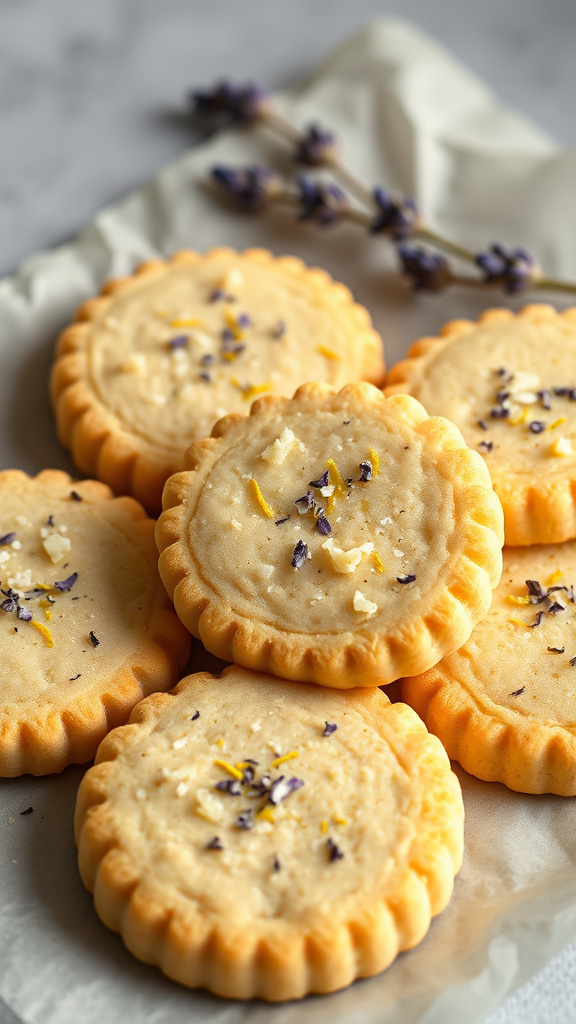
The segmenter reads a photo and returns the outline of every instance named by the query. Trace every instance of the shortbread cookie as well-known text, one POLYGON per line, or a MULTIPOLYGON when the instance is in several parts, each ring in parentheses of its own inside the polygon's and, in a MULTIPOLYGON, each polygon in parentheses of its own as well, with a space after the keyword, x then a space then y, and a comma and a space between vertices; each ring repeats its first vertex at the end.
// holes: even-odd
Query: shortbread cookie
POLYGON ((439 338, 423 338, 411 348, 408 359, 391 368, 385 393, 407 392, 417 398, 431 415, 443 414, 458 425, 467 443, 484 455, 504 511, 506 544, 513 545, 560 542, 576 537, 576 308, 557 313, 551 306, 533 304, 516 315, 502 309, 486 311, 477 323, 460 319, 446 325, 439 338))
POLYGON ((186 677, 172 693, 150 696, 133 711, 130 724, 109 734, 81 785, 75 814, 80 871, 104 924, 120 933, 129 949, 140 959, 156 965, 178 982, 233 998, 295 999, 312 992, 330 992, 387 968, 398 952, 418 944, 428 929, 431 918, 446 907, 462 857, 463 811, 460 787, 442 747, 406 705, 390 703, 380 690, 359 689, 338 694, 303 684, 283 685, 279 680, 231 666, 219 679, 205 672, 186 677))
POLYGON ((133 277, 110 281, 100 297, 82 305, 76 323, 61 334, 52 379, 52 396, 60 438, 82 471, 106 482, 118 493, 133 494, 155 515, 160 511, 162 489, 167 476, 183 467, 183 454, 192 441, 209 436, 215 422, 229 412, 247 412, 252 398, 263 393, 291 394, 299 384, 312 379, 325 380, 338 387, 353 379, 383 383, 384 369, 382 342, 372 327, 367 311, 354 303, 348 288, 336 283, 322 270, 310 269, 294 257, 275 258, 263 249, 241 253, 217 248, 204 256, 191 252, 179 252, 169 262, 153 261, 143 264, 133 277))
POLYGON ((429 419, 421 404, 404 395, 388 400, 370 384, 351 384, 338 393, 325 384, 303 385, 291 400, 268 396, 254 403, 249 417, 229 416, 215 426, 212 438, 194 444, 187 455, 189 470, 171 477, 164 492, 165 511, 157 526, 161 575, 183 622, 208 650, 226 660, 285 678, 336 687, 377 686, 430 666, 462 644, 486 612, 501 571, 502 513, 482 457, 466 448, 458 430, 444 418, 429 419))
POLYGON ((65 473, 47 470, 32 479, 19 471, 0 472, 0 776, 57 772, 69 764, 89 761, 107 730, 126 721, 134 704, 151 691, 173 687, 186 663, 190 638, 175 615, 158 577, 153 522, 132 498, 115 499, 107 486, 93 481, 73 482, 65 473))
POLYGON ((449 755, 472 774, 486 781, 498 781, 520 792, 576 795, 576 607, 574 586, 576 582, 576 540, 559 545, 504 549, 504 571, 487 618, 475 628, 465 646, 424 675, 402 681, 401 695, 421 716, 430 730, 440 737, 449 755))

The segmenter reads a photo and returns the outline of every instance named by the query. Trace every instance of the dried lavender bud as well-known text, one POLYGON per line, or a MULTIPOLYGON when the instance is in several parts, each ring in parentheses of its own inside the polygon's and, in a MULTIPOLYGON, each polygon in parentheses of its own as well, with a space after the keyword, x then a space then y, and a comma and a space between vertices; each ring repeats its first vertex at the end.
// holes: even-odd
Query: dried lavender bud
POLYGON ((309 482, 309 486, 318 489, 328 486, 329 482, 329 470, 326 470, 322 476, 318 479, 309 482))
POLYGON ((311 166, 319 166, 323 164, 330 164, 337 156, 336 136, 331 131, 323 129, 318 125, 312 123, 303 133, 296 145, 295 154, 296 161, 311 166))
POLYGON ((224 847, 219 837, 216 836, 206 844, 206 849, 215 850, 220 851, 224 849, 224 847))
POLYGON ((283 516, 277 520, 275 521, 275 525, 280 525, 284 523, 290 519, 290 514, 283 516))
POLYGON ((544 389, 537 392, 538 397, 541 402, 543 407, 546 411, 550 411, 552 408, 552 398, 551 391, 547 389, 544 389))
POLYGON ((526 580, 525 582, 529 595, 531 599, 530 603, 540 603, 547 598, 548 592, 537 580, 526 580))
POLYGON ((95 631, 90 631, 89 635, 91 642, 94 647, 96 647, 100 645, 100 641, 96 636, 94 632, 95 631))
POLYGON ((251 830, 254 826, 254 813, 252 809, 248 808, 239 815, 236 820, 236 824, 239 829, 246 830, 251 830))
POLYGON ((83 500, 81 496, 77 491, 74 490, 70 492, 70 498, 75 501, 77 502, 81 502, 83 500))
POLYGON ((360 482, 368 482, 372 479, 373 473, 373 468, 371 462, 368 460, 364 460, 366 461, 361 462, 359 467, 361 473, 360 478, 360 482))
POLYGON ((226 779, 218 781, 215 787, 219 790, 227 793, 232 796, 241 796, 241 789, 239 780, 235 779, 226 779))
POLYGON ((274 339, 278 340, 282 338, 286 332, 287 327, 285 321, 281 320, 278 321, 273 330, 272 335, 274 339))
POLYGON ((200 713, 197 709, 192 716, 190 720, 193 721, 197 720, 200 716, 200 713))
POLYGON ((397 582, 401 584, 408 584, 416 580, 416 575, 410 574, 404 577, 397 577, 397 582))
POLYGON ((61 581, 56 581, 54 585, 58 589, 63 592, 68 592, 76 582, 78 578, 78 573, 75 572, 66 579, 61 581))
POLYGON ((549 614, 555 615, 560 612, 565 610, 565 606, 559 602, 553 601, 550 605, 548 609, 549 614))
POLYGON ((301 174, 297 180, 299 208, 298 219, 302 221, 307 220, 313 221, 321 226, 327 226, 333 224, 342 212, 348 209, 348 201, 344 192, 334 183, 323 183, 301 174))
POLYGON ((483 449, 484 451, 488 452, 492 451, 493 447, 493 443, 492 441, 488 441, 482 440, 479 444, 479 448, 483 449))
POLYGON ((544 611, 538 611, 536 615, 536 618, 534 622, 530 624, 530 628, 534 628, 539 627, 541 621, 544 616, 544 611))
POLYGON ((287 779, 283 776, 279 776, 272 784, 269 791, 269 800, 273 805, 277 805, 287 798, 290 794, 304 785, 303 780, 294 777, 287 779))
POLYGON ((253 782, 255 775, 255 770, 252 765, 248 765, 242 769, 243 781, 244 784, 250 784, 253 782))
POLYGON ((241 208, 248 210, 258 210, 265 206, 268 200, 283 191, 283 183, 279 176, 270 169, 264 166, 256 165, 244 168, 235 168, 219 165, 212 168, 212 177, 225 192, 230 199, 241 208))
POLYGON ((280 870, 281 869, 281 865, 277 855, 274 856, 273 865, 273 871, 276 872, 280 870))
POLYGON ((576 656, 572 658, 571 658, 569 662, 569 663, 571 667, 575 667, 576 665, 576 656))
POLYGON ((212 354, 207 353, 202 356, 200 362, 202 366, 207 366, 213 363, 214 357, 212 354))
POLYGON ((554 394, 559 397, 566 397, 573 401, 576 401, 576 388, 566 387, 553 388, 554 394))
POLYGON ((316 521, 316 525, 318 530, 323 536, 327 536, 331 534, 332 528, 326 516, 322 512, 318 517, 316 521))
POLYGON ((223 80, 211 90, 194 90, 190 96, 191 113, 204 119, 216 119, 220 121, 233 121, 247 123, 253 122, 265 117, 270 108, 270 99, 268 94, 261 88, 253 84, 242 86, 223 80))
POLYGON ((490 414, 491 418, 500 419, 504 419, 509 417, 510 413, 510 408, 500 405, 491 409, 490 414))
POLYGON ((19 620, 26 621, 31 621, 33 617, 31 612, 26 608, 18 605, 17 612, 17 616, 19 620))
POLYGON ((0 546, 5 546, 12 543, 16 538, 16 532, 10 532, 0 538, 0 546))
POLYGON ((308 547, 306 543, 301 540, 299 540, 296 545, 294 551, 291 564, 296 569, 300 569, 304 564, 308 555, 308 547))
POLYGON ((400 241, 410 237, 417 229, 420 221, 418 208, 414 198, 402 196, 394 199, 382 186, 377 186, 373 191, 373 195, 378 211, 368 230, 373 234, 380 233, 387 234, 396 241, 400 241))
POLYGON ((344 858, 344 853, 340 849, 336 843, 329 836, 326 843, 329 855, 330 862, 336 861, 344 858))
POLYGON ((323 731, 323 736, 326 737, 332 735, 336 731, 338 727, 336 723, 329 723, 327 720, 325 723, 325 727, 323 731))
POLYGON ((188 342, 188 335, 178 335, 169 340, 169 347, 173 350, 179 349, 185 347, 188 342))
POLYGON ((206 383, 211 383, 212 379, 211 375, 206 371, 202 371, 199 376, 200 376, 201 381, 202 380, 206 383))
POLYGON ((547 651, 551 653, 561 654, 565 652, 565 647, 560 648, 548 646, 547 651))
POLYGON ((499 243, 495 243, 485 252, 478 254, 475 258, 476 265, 484 272, 484 282, 489 283, 500 283, 508 294, 514 294, 524 291, 532 285, 537 278, 538 271, 532 256, 524 248, 507 249, 499 243))
POLYGON ((481 419, 477 421, 477 424, 482 430, 487 431, 488 427, 485 421, 481 419))
POLYGON ((312 491, 308 491, 305 495, 300 498, 295 500, 294 504, 297 506, 299 514, 305 514, 314 507, 315 503, 312 491))
POLYGON ((411 280, 414 290, 420 290, 439 291, 446 287, 451 281, 451 275, 448 262, 445 257, 438 253, 432 253, 420 247, 403 244, 398 247, 403 273, 411 280))
POLYGON ((2 593, 6 595, 6 599, 0 605, 0 609, 9 613, 16 611, 18 607, 19 595, 10 588, 8 591, 2 590, 2 593))
POLYGON ((517 690, 510 693, 509 696, 511 697, 515 697, 521 695, 525 690, 525 686, 523 686, 517 690))
POLYGON ((535 420, 530 422, 529 427, 530 431, 535 434, 542 433, 546 429, 546 425, 543 421, 539 421, 535 420))
POLYGON ((241 313, 237 319, 238 326, 242 329, 249 327, 251 324, 251 320, 249 315, 245 313, 241 313))

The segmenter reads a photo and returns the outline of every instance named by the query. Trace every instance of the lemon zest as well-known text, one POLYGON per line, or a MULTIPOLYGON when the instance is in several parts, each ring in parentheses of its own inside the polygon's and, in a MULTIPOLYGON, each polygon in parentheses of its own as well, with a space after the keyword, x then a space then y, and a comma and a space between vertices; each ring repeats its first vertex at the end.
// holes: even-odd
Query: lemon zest
POLYGON ((53 586, 49 584, 41 583, 36 583, 36 588, 39 589, 46 591, 49 591, 53 589, 53 586))
POLYGON ((251 385, 242 389, 242 395, 244 401, 249 400, 256 395, 272 390, 272 383, 268 381, 258 385, 251 385))
POLYGON ((374 549, 371 553, 371 557, 374 563, 376 570, 381 573, 385 571, 385 568, 381 558, 378 552, 374 549))
POLYGON ((236 317, 230 309, 226 307, 224 311, 224 317, 227 327, 232 331, 235 340, 240 340, 243 336, 243 330, 239 325, 236 317))
POLYGON ((336 813, 334 813, 332 817, 335 824, 345 826, 348 824, 348 819, 347 819, 336 813))
POLYGON ((327 834, 329 830, 328 820, 322 820, 320 824, 320 830, 322 834, 327 834))
POLYGON ((511 603, 519 605, 528 605, 530 602, 530 598, 527 596, 516 596, 510 594, 506 596, 506 600, 511 603))
POLYGON ((511 426, 521 425, 523 423, 527 420, 530 410, 529 406, 525 406, 520 413, 518 413, 514 416, 509 416, 507 420, 508 424, 511 426))
POLYGON ((372 447, 370 447, 369 450, 370 461, 372 465, 372 473, 374 477, 380 474, 380 458, 378 452, 372 447))
POLYGON ((235 764, 236 768, 241 771, 251 766, 250 762, 246 761, 240 761, 235 764))
POLYGON ((552 429, 567 422, 567 418, 565 417, 561 417, 549 424, 547 429, 551 430, 552 429))
POLYGON ((32 619, 31 624, 33 626, 41 633, 45 640, 48 648, 53 648, 55 644, 51 633, 47 626, 42 623, 32 619))
POLYGON ((216 745, 220 748, 223 748, 224 746, 224 742, 222 738, 219 738, 217 741, 216 745))
POLYGON ((243 779, 243 773, 235 767, 227 762, 221 759, 214 759, 214 765, 220 767, 230 774, 234 778, 240 781, 244 780, 243 779))
POLYGON ((203 321, 197 317, 190 317, 188 318, 179 318, 172 320, 170 326, 173 328, 196 327, 203 325, 203 321))
POLYGON ((326 465, 329 472, 329 478, 330 484, 335 487, 333 494, 328 497, 327 506, 327 515, 331 515, 334 510, 336 497, 346 497, 346 488, 344 482, 336 465, 332 459, 328 459, 326 465))
POLYGON ((263 496, 257 481, 252 477, 248 483, 252 490, 260 508, 268 519, 275 519, 276 513, 272 507, 268 504, 263 496))
POLYGON ((257 820, 263 820, 267 821, 272 824, 274 823, 275 819, 274 812, 272 808, 265 806, 255 816, 257 820))
POLYGON ((547 586, 553 585, 559 581, 563 577, 563 573, 560 569, 557 569, 547 578, 546 582, 547 586))
POLYGON ((292 759, 299 757, 299 751, 293 751, 277 758, 272 762, 271 767, 276 768, 282 764, 292 759))
POLYGON ((528 628, 531 628, 530 624, 525 622, 524 621, 517 618, 510 618, 509 617, 508 622, 514 625, 520 626, 528 628))
POLYGON ((47 621, 50 621, 52 616, 52 614, 51 610, 47 609, 45 609, 45 616, 47 621))
POLYGON ((317 352, 327 358, 334 361, 340 361, 341 357, 338 353, 331 349, 327 346, 323 344, 317 345, 317 352))

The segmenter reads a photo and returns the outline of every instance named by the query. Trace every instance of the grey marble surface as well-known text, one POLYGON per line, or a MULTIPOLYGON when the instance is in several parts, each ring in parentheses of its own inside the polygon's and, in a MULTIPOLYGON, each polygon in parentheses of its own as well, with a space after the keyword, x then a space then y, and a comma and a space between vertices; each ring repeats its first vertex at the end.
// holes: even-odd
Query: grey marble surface
MULTIPOLYGON (((183 113, 183 99, 190 85, 210 83, 224 75, 241 80, 256 79, 269 88, 282 88, 307 73, 338 41, 376 16, 392 13, 412 20, 441 40, 504 99, 535 120, 563 145, 575 145, 574 96, 576 92, 576 63, 573 58, 576 23, 576 0, 353 0, 103 0, 91 5, 79 0, 0 0, 0 273, 8 273, 29 253, 59 243, 80 229, 98 208, 136 186, 196 138, 183 113)), ((576 947, 575 943, 485 1020, 487 1024, 572 1024, 576 1019, 576 947)), ((0 1024, 8 1020, 0 1006, 0 1024)))

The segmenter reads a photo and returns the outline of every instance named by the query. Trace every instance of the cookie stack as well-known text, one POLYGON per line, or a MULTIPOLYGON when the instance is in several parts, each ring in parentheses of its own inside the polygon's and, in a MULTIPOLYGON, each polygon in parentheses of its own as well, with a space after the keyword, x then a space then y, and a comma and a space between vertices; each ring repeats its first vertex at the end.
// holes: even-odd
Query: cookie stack
POLYGON ((79 790, 76 823, 80 869, 101 917, 140 959, 159 965, 171 978, 233 998, 296 999, 310 992, 330 992, 385 968, 399 952, 423 939, 432 917, 446 906, 462 859, 463 799, 444 748, 406 704, 392 704, 378 687, 403 677, 422 679, 467 642, 472 630, 485 619, 501 572, 502 514, 483 455, 468 448, 456 426, 406 394, 384 397, 382 347, 368 316, 344 287, 290 257, 276 259, 261 250, 238 254, 223 248, 201 256, 183 252, 168 262, 151 262, 82 307, 76 322, 62 334, 52 376, 52 396, 61 439, 83 471, 105 482, 74 484, 61 473, 3 483, 14 496, 1 540, 9 551, 5 649, 34 667, 35 702, 22 713, 19 694, 10 695, 7 719, 18 720, 2 764, 6 774, 57 770, 90 757, 109 727, 127 720, 130 709, 147 692, 167 690, 180 678, 190 633, 231 665, 220 678, 201 672, 180 681, 170 693, 154 692, 134 708, 129 724, 107 734, 79 790), (158 580, 151 516, 164 509, 156 525, 160 575, 176 613, 158 580), (15 537, 12 521, 26 520, 29 536, 15 537))
POLYGON ((390 370, 386 394, 408 393, 419 399, 431 414, 441 413, 457 424, 468 444, 483 454, 505 513, 504 572, 489 613, 459 650, 428 671, 404 680, 401 694, 442 741, 449 755, 479 779, 501 782, 519 792, 576 795, 576 421, 576 309, 559 313, 547 305, 532 305, 515 315, 505 310, 488 310, 477 323, 458 321, 448 324, 439 338, 425 338, 413 346, 407 359, 390 370))

